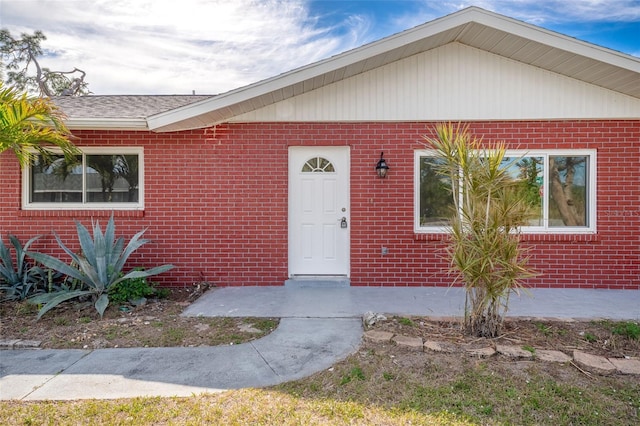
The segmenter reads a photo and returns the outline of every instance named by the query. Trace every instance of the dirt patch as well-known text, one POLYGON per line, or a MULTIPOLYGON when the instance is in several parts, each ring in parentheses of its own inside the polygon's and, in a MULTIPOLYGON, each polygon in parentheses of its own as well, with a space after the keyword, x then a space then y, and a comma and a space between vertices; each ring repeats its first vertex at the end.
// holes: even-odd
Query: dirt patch
POLYGON ((492 339, 467 336, 462 333, 461 323, 455 320, 447 321, 436 321, 422 317, 409 317, 387 316, 387 320, 379 322, 369 329, 392 332, 397 335, 420 337, 424 340, 436 341, 453 344, 465 349, 474 349, 499 345, 512 345, 532 349, 540 349, 557 350, 570 355, 576 350, 613 358, 640 357, 640 338, 630 337, 626 328, 619 325, 631 325, 635 330, 639 324, 626 322, 614 322, 606 320, 588 321, 552 321, 532 319, 506 319, 501 336, 492 339))
MULTIPOLYGON (((180 313, 195 300, 199 294, 197 289, 173 289, 167 299, 151 299, 141 306, 110 306, 101 320, 90 303, 65 303, 44 315, 40 320, 36 321, 37 307, 26 303, 7 302, 0 304, 0 336, 5 339, 41 340, 41 348, 85 348, 198 346, 209 345, 236 344, 262 337, 276 328, 279 320, 275 318, 237 318, 181 317, 180 313)), ((633 339, 615 332, 616 323, 608 321, 575 322, 571 321, 507 320, 502 335, 495 339, 476 338, 463 335, 459 321, 437 321, 423 317, 400 317, 388 316, 388 320, 379 322, 370 329, 385 331, 400 335, 454 344, 464 348, 479 348, 501 344, 540 349, 550 349, 562 351, 569 355, 576 349, 596 355, 619 358, 640 356, 640 339, 633 339)))
POLYGON ((237 344, 263 337, 277 327, 279 320, 275 318, 233 318, 181 317, 180 313, 195 299, 193 289, 174 289, 167 299, 149 299, 143 306, 109 306, 101 320, 91 303, 65 303, 45 314, 40 320, 36 321, 37 307, 26 303, 7 302, 0 304, 0 335, 2 339, 36 340, 41 342, 40 348, 66 349, 71 348, 85 349, 141 347, 187 347, 237 344))

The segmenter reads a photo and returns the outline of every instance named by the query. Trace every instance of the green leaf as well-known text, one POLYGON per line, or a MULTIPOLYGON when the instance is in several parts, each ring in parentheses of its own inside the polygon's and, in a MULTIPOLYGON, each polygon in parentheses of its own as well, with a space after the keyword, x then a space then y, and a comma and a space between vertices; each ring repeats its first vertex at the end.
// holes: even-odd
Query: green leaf
POLYGON ((43 307, 39 311, 36 320, 39 320, 45 313, 59 305, 61 303, 65 301, 85 295, 90 295, 93 291, 83 290, 79 290, 75 291, 63 291, 52 293, 48 293, 40 294, 28 299, 28 302, 32 304, 40 304, 44 303, 43 307))
POLYGON ((166 264, 143 271, 139 270, 135 270, 131 271, 125 275, 114 281, 111 285, 113 286, 127 279, 144 278, 162 273, 174 268, 174 265, 166 264))
POLYGON ((82 225, 79 221, 76 221, 76 226, 78 237, 82 252, 84 256, 89 262, 91 264, 96 267, 94 262, 95 256, 95 247, 94 242, 86 227, 82 225))
POLYGON ((146 230, 146 229, 135 234, 129 242, 126 247, 121 257, 116 264, 116 269, 121 270, 123 269, 126 262, 131 254, 140 247, 150 241, 144 239, 140 239, 140 238, 146 230))
POLYGON ((109 274, 113 271, 109 271, 107 261, 108 256, 107 252, 111 248, 107 247, 104 236, 98 223, 94 224, 94 248, 95 246, 94 256, 92 259, 88 259, 90 263, 95 269, 96 274, 100 282, 107 286, 109 281, 109 274))
POLYGON ((94 305, 100 316, 102 318, 105 311, 109 303, 109 299, 107 293, 104 293, 100 295, 100 297, 96 300, 95 305, 94 305))
POLYGON ((58 259, 46 254, 34 252, 28 252, 29 257, 33 258, 33 259, 47 267, 58 271, 65 275, 79 280, 85 283, 91 284, 87 282, 87 277, 78 270, 63 262, 58 259))
POLYGON ((0 276, 4 278, 9 284, 15 283, 18 279, 16 272, 14 267, 12 258, 8 248, 5 245, 1 238, 0 240, 0 276))
POLYGON ((78 264, 85 277, 84 281, 85 281, 88 286, 97 291, 101 292, 105 290, 107 284, 101 280, 95 268, 84 258, 80 258, 78 264))
POLYGON ((79 256, 74 253, 68 248, 67 248, 56 233, 54 233, 54 235, 59 246, 71 257, 74 262, 78 263, 80 258, 79 256))
POLYGON ((105 232, 104 238, 106 246, 108 250, 107 257, 107 264, 111 265, 119 256, 120 254, 119 252, 113 253, 116 248, 114 244, 115 240, 115 225, 113 213, 108 222, 105 232))

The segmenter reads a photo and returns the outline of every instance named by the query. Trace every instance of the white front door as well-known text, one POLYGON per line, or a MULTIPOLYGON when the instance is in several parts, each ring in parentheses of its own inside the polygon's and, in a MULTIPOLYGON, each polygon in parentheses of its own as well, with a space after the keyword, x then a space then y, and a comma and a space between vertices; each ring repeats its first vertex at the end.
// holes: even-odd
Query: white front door
POLYGON ((310 276, 330 275, 349 276, 350 231, 349 212, 349 147, 289 147, 289 276, 310 276))

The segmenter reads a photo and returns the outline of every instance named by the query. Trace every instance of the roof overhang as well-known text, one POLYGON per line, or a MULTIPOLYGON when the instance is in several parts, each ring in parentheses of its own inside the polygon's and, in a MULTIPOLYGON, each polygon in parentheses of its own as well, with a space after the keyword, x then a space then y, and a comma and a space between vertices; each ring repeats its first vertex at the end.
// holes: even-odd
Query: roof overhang
POLYGON ((138 131, 149 130, 147 120, 143 118, 131 119, 125 119, 121 118, 117 119, 105 118, 72 118, 65 120, 65 125, 72 130, 117 130, 138 131))
POLYGON ((475 7, 471 7, 386 38, 321 61, 254 84, 230 91, 209 99, 148 117, 148 129, 158 132, 177 131, 206 127, 227 121, 234 117, 376 68, 453 42, 457 42, 631 96, 640 98, 640 59, 598 46, 475 7))

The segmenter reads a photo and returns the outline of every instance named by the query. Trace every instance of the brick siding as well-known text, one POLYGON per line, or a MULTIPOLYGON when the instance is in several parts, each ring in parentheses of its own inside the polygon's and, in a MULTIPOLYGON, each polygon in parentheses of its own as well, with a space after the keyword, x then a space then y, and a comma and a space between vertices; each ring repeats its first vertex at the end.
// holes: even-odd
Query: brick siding
MULTIPOLYGON (((145 237, 152 240, 133 255, 128 266, 152 266, 171 262, 177 267, 155 279, 165 285, 186 286, 203 279, 218 285, 282 285, 287 276, 287 191, 287 155, 289 146, 351 146, 351 284, 361 286, 448 286, 451 282, 442 237, 413 233, 413 192, 414 150, 423 148, 420 136, 430 132, 435 123, 267 123, 225 124, 209 129, 162 134, 118 131, 75 131, 77 146, 144 146, 145 211, 115 211, 117 234, 128 238, 146 227, 145 237), (391 168, 387 179, 377 179, 374 168, 382 150, 391 168), (383 256, 381 247, 388 247, 388 254, 383 256)), ((597 235, 530 235, 524 239, 531 248, 532 264, 541 274, 526 284, 537 287, 640 289, 640 120, 615 121, 470 122, 470 132, 486 140, 505 140, 511 149, 597 149, 597 235)), ((21 211, 20 169, 11 152, 0 154, 0 235, 16 234, 23 242, 37 234, 44 235, 34 249, 52 252, 64 258, 51 232, 55 231, 73 250, 78 250, 74 218, 89 226, 94 219, 105 225, 111 211, 21 211)))

